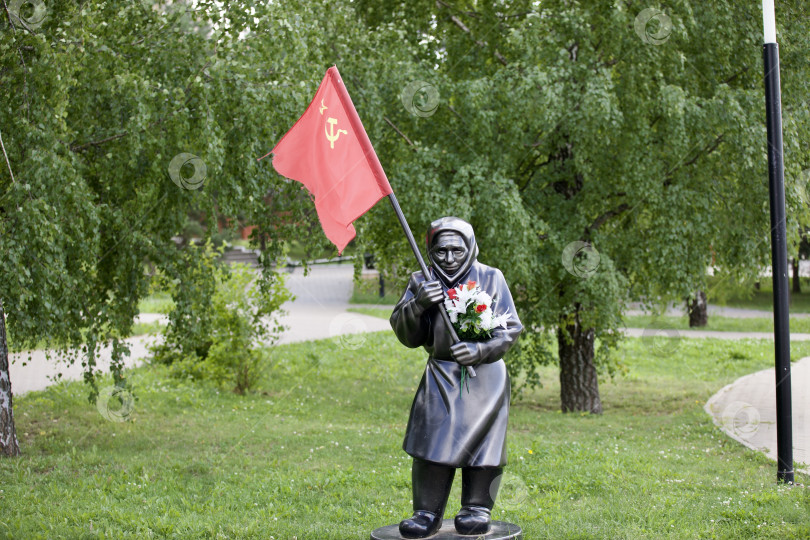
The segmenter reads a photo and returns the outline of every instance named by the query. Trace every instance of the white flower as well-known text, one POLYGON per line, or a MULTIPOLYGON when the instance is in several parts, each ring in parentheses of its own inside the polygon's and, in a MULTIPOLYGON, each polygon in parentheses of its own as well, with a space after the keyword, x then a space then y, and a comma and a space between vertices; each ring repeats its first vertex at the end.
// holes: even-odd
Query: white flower
POLYGON ((481 312, 479 322, 481 328, 487 330, 493 328, 492 322, 493 318, 492 310, 488 307, 485 311, 481 312))
POLYGON ((493 300, 491 296, 487 293, 479 289, 476 298, 476 304, 485 304, 488 308, 492 307, 493 300))
POLYGON ((463 286, 457 289, 456 288, 458 297, 457 301, 466 309, 470 302, 474 301, 476 296, 476 291, 479 290, 477 286, 472 289, 469 289, 465 286, 463 286))
POLYGON ((450 317, 452 323, 456 323, 458 319, 458 314, 466 312, 466 306, 462 305, 458 300, 454 300, 448 297, 444 302, 445 307, 450 317))
POLYGON ((499 326, 505 329, 507 328, 507 322, 509 318, 509 312, 508 310, 501 315, 492 318, 491 323, 490 329, 493 329, 499 326))

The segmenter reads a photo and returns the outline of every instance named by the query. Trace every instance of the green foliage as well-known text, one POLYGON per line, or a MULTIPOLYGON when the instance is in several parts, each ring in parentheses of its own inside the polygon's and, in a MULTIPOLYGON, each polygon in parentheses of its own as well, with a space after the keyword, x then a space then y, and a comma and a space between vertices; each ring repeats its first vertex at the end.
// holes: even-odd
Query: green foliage
POLYGON ((164 331, 164 342, 156 346, 153 351, 156 362, 170 364, 185 357, 205 359, 212 344, 212 332, 214 312, 213 301, 218 285, 230 278, 230 268, 217 262, 221 250, 215 251, 210 241, 201 246, 192 244, 180 253, 176 263, 170 266, 165 273, 156 276, 156 288, 168 292, 173 300, 174 306, 169 315, 169 322, 164 331))
POLYGON ((543 386, 538 366, 546 366, 557 362, 557 355, 553 353, 554 347, 554 336, 548 332, 537 329, 530 329, 525 331, 523 336, 509 353, 505 361, 512 384, 513 398, 525 397, 524 390, 543 386))
MULTIPOLYGON (((255 392, 244 396, 219 391, 215 385, 170 378, 164 365, 139 367, 129 377, 138 397, 128 422, 108 422, 84 399, 85 389, 74 382, 15 398, 19 436, 26 450, 20 458, 0 461, 3 508, 0 537, 19 538, 255 538, 339 540, 367 538, 372 529, 401 521, 411 513, 410 458, 400 450, 409 407, 425 363, 425 351, 406 349, 389 333, 368 334, 358 349, 335 347, 333 340, 277 346, 272 373, 255 392)), ((538 371, 546 385, 511 407, 505 480, 493 512, 495 519, 521 524, 525 538, 807 538, 810 497, 805 486, 776 486, 776 463, 726 437, 702 409, 707 398, 737 377, 772 366, 772 341, 684 340, 670 357, 651 356, 643 340, 632 338, 623 341, 617 354, 630 366, 632 374, 603 384, 604 416, 559 414, 556 369, 551 365, 538 371)), ((459 510, 460 481, 457 476, 445 515, 450 518, 459 510)), ((793 358, 810 355, 810 343, 791 343, 793 358)), ((797 482, 806 486, 808 477, 798 473, 797 482)))
POLYGON ((236 232, 231 228, 224 228, 223 230, 212 234, 211 239, 215 247, 223 247, 223 248, 237 238, 236 232))
MULTIPOLYGON (((218 286, 212 300, 212 323, 211 346, 206 357, 191 369, 192 374, 197 369, 203 378, 208 378, 230 387, 237 393, 242 394, 255 387, 263 370, 269 362, 270 348, 277 340, 284 328, 279 319, 282 304, 292 298, 284 285, 283 275, 279 275, 270 288, 261 289, 257 286, 255 273, 248 265, 233 265, 226 279, 218 275, 218 286)), ((186 369, 181 365, 171 366, 185 375, 186 369)))
MULTIPOLYGON (((174 238, 201 232, 186 229, 188 214, 204 216, 204 235, 214 237, 219 218, 257 225, 252 241, 262 252, 263 288, 273 288, 272 264, 283 252, 286 239, 294 238, 305 245, 324 241, 310 199, 295 185, 281 180, 267 160, 257 162, 303 111, 323 71, 333 61, 325 53, 333 44, 322 36, 318 6, 305 2, 266 3, 246 2, 229 3, 227 11, 217 2, 139 2, 53 0, 43 3, 46 15, 40 26, 25 28, 0 9, 0 86, 3 90, 0 127, 9 164, 1 158, 0 177, 0 294, 6 311, 10 338, 20 348, 30 348, 44 339, 49 347, 81 347, 69 360, 85 363, 88 380, 93 380, 97 346, 114 339, 112 370, 120 380, 122 359, 139 299, 147 294, 150 278, 142 269, 146 263, 180 281, 200 280, 199 289, 211 288, 211 276, 200 275, 207 270, 191 264, 186 275, 174 238), (182 152, 197 155, 207 170, 200 189, 188 189, 168 172, 171 161, 182 152)), ((351 12, 339 5, 329 10, 348 29, 351 12)), ((188 339, 198 339, 202 326, 188 339)), ((183 179, 192 174, 180 168, 183 179)))
POLYGON ((292 297, 284 286, 283 276, 279 274, 269 287, 260 287, 255 273, 250 267, 240 264, 231 266, 217 263, 219 251, 214 251, 210 242, 201 247, 192 245, 181 255, 181 263, 184 267, 182 275, 190 279, 159 279, 159 283, 171 293, 175 308, 169 313, 169 324, 164 328, 163 341, 153 347, 154 361, 171 366, 170 373, 176 377, 198 379, 210 379, 241 394, 255 386, 264 368, 269 362, 269 346, 277 340, 283 328, 278 319, 282 304, 292 297))
MULTIPOLYGON (((397 135, 374 142, 413 229, 420 234, 435 217, 448 214, 466 218, 476 228, 482 261, 503 269, 525 326, 555 331, 576 319, 595 330, 602 346, 596 351, 598 362, 608 371, 621 368, 613 357, 626 300, 637 299, 655 307, 704 287, 707 266, 729 281, 740 281, 759 272, 769 261, 769 228, 762 75, 760 5, 724 1, 710 3, 680 0, 662 7, 672 26, 661 44, 645 42, 635 29, 645 4, 599 2, 498 2, 398 3, 385 14, 376 1, 363 0, 369 22, 378 25, 374 37, 383 49, 395 26, 411 56, 387 63, 368 79, 392 81, 381 87, 386 117, 411 141, 397 135), (418 116, 399 104, 410 81, 425 80, 438 96, 434 113, 418 116), (566 267, 566 248, 576 241, 589 245, 598 253, 597 268, 583 276, 566 267)), ((806 104, 810 43, 806 13, 799 1, 781 3, 777 13, 782 50, 783 96, 789 231, 809 218, 801 171, 810 167, 810 152, 799 143, 810 138, 810 110, 806 104)), ((375 208, 361 224, 360 238, 377 257, 381 268, 401 275, 415 264, 388 208, 375 208)), ((539 347, 552 346, 554 341, 524 333, 525 351, 539 365, 549 358, 539 347)))
MULTIPOLYGON (((437 216, 452 214, 470 220, 477 232, 483 262, 503 268, 525 326, 554 329, 578 312, 606 345, 615 333, 627 295, 655 305, 701 289, 708 265, 739 282, 768 262, 768 230, 759 6, 755 3, 675 1, 663 6, 672 30, 661 44, 645 43, 634 27, 645 4, 519 0, 511 3, 365 0, 258 2, 248 0, 157 3, 52 0, 41 25, 28 31, 0 12, 0 83, 5 91, 0 124, 14 179, 0 166, 0 235, 3 254, 0 287, 12 340, 22 346, 46 339, 53 345, 89 345, 84 359, 92 376, 96 344, 118 338, 113 364, 116 374, 138 301, 149 290, 144 262, 183 280, 174 238, 183 235, 189 213, 205 217, 205 235, 213 237, 218 218, 257 225, 251 240, 262 252, 265 287, 272 287, 272 265, 293 238, 315 254, 327 246, 309 197, 296 183, 282 181, 267 158, 257 162, 305 110, 327 66, 337 64, 417 238, 437 216), (207 170, 202 189, 184 189, 167 174, 170 160, 184 152, 199 156, 207 170), (570 274, 560 260, 565 248, 575 241, 588 242, 601 255, 597 271, 586 279, 570 274), (406 95, 419 79, 436 92, 406 95), (402 102, 429 105, 436 107, 421 115, 402 102)), ((808 19, 801 1, 779 3, 789 239, 793 250, 807 213, 808 129, 808 19)), ((357 223, 359 252, 373 252, 393 289, 416 267, 391 209, 381 203, 357 223)))

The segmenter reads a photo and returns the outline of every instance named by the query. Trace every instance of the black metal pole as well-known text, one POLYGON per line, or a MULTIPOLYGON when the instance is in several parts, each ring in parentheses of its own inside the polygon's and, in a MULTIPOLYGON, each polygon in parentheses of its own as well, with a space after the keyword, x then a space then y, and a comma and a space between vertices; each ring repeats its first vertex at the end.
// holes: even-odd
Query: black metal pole
POLYGON ((777 482, 793 483, 794 477, 792 447, 792 424, 788 282, 783 152, 778 44, 774 43, 764 43, 763 50, 765 77, 766 112, 768 150, 770 217, 772 248, 772 269, 774 313, 777 448, 778 463, 777 482))
MULTIPOLYGON (((411 230, 401 209, 393 191, 388 197, 409 242, 411 248, 417 260, 421 270, 426 280, 429 279, 430 274, 420 251, 416 243, 411 230)), ((458 343, 460 340, 453 326, 445 309, 439 309, 440 314, 449 330, 453 343, 458 343)), ((476 373, 472 366, 467 366, 467 371, 471 377, 475 377, 476 373)))

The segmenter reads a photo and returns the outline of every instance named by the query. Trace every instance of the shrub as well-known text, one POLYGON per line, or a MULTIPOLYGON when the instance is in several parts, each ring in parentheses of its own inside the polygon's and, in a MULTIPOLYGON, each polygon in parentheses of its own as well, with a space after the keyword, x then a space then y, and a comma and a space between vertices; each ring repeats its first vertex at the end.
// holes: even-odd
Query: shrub
POLYGON ((184 269, 183 279, 169 280, 163 277, 163 284, 172 295, 175 305, 163 334, 164 341, 153 348, 155 361, 170 365, 170 373, 177 377, 212 380, 241 394, 253 388, 260 378, 263 366, 269 363, 270 349, 284 329, 278 318, 282 314, 281 305, 292 297, 284 286, 284 275, 278 274, 262 279, 252 268, 242 264, 230 265, 217 263, 219 253, 208 243, 201 247, 189 246, 181 258, 184 269))

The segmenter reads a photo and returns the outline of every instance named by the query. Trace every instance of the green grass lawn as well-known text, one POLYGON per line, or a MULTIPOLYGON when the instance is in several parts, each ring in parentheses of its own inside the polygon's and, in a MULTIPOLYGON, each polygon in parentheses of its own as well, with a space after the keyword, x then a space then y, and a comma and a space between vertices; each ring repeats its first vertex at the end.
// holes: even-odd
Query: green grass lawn
MULTIPOLYGON (((163 366, 146 366, 130 373, 136 399, 128 422, 107 421, 86 399, 87 391, 81 383, 66 383, 15 398, 15 413, 23 457, 0 460, 0 538, 159 538, 366 539, 374 528, 399 521, 410 514, 410 459, 400 448, 413 393, 424 368, 425 353, 401 346, 389 331, 343 340, 277 346, 259 391, 243 397, 207 385, 169 379, 163 366)), ((643 340, 627 338, 619 352, 630 374, 601 384, 604 415, 560 414, 556 368, 541 369, 545 386, 512 404, 508 440, 509 462, 494 518, 521 524, 527 538, 807 538, 810 534, 810 497, 805 487, 777 487, 775 464, 723 435, 701 408, 710 395, 735 378, 772 365, 772 341, 679 340, 669 356, 655 356, 643 340)), ((810 355, 810 343, 793 343, 793 358, 810 355)), ((454 486, 447 517, 459 509, 459 485, 454 486)))
MULTIPOLYGON (((719 316, 709 314, 707 327, 690 329, 695 330, 730 331, 739 332, 773 332, 773 318, 740 318, 719 316)), ((657 317, 646 315, 642 316, 625 316, 625 325, 630 328, 672 328, 680 330, 690 330, 688 316, 665 316, 657 317)), ((810 333, 810 318, 801 318, 795 317, 790 319, 790 332, 795 333, 810 333)))
POLYGON ((156 313, 167 314, 171 312, 174 307, 174 302, 169 294, 164 292, 160 292, 151 295, 139 301, 138 306, 140 313, 156 313))
MULTIPOLYGON (((720 282, 720 278, 709 276, 707 280, 707 293, 709 302, 734 307, 762 310, 773 312, 773 304, 772 282, 770 277, 762 278, 760 282, 760 289, 756 290, 751 283, 750 294, 739 293, 731 295, 722 302, 718 302, 719 298, 713 298, 713 291, 720 282)), ((810 313, 810 278, 800 278, 802 292, 797 294, 792 292, 792 276, 789 281, 790 292, 789 296, 791 313, 810 313)))
POLYGON ((395 290, 390 284, 386 284, 384 297, 380 297, 379 292, 379 281, 377 277, 363 277, 358 281, 354 282, 353 292, 349 302, 353 304, 389 304, 393 307, 403 292, 397 288, 395 290))
POLYGON ((356 307, 348 308, 347 311, 378 317, 384 319, 389 319, 392 312, 392 305, 391 308, 379 307, 356 307))
MULTIPOLYGON (((762 290, 754 291, 752 297, 733 297, 728 299, 723 305, 734 307, 771 311, 773 310, 773 294, 770 285, 766 288, 763 284, 762 290)), ((810 288, 805 288, 802 293, 796 294, 790 292, 789 305, 789 311, 792 313, 810 313, 810 288)), ((710 297, 709 302, 714 303, 710 297)))

